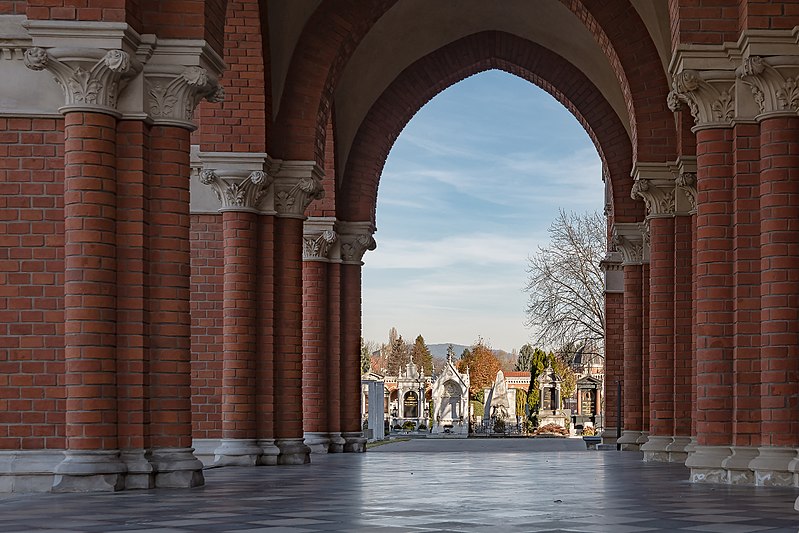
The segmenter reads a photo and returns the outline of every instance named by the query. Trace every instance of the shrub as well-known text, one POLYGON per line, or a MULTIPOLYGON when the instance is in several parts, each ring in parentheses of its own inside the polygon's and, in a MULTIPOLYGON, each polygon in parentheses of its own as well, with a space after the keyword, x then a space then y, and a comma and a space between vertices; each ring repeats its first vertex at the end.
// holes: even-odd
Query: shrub
POLYGON ((395 424, 393 427, 394 430, 401 430, 402 428, 402 426, 398 424, 395 424))
POLYGON ((582 435, 585 436, 593 436, 596 434, 595 429, 593 426, 584 426, 582 430, 582 435))
POLYGON ((548 434, 551 435, 563 435, 565 436, 569 434, 569 431, 563 427, 553 423, 550 423, 545 425, 538 428, 535 432, 536 435, 548 434))
POLYGON ((412 421, 405 421, 402 425, 402 430, 407 431, 412 431, 416 429, 416 423, 412 421))
POLYGON ((478 401, 473 401, 471 402, 472 406, 472 412, 475 418, 482 418, 484 415, 484 408, 483 403, 482 403, 478 401))
POLYGON ((428 429, 427 425, 423 424, 420 424, 418 428, 421 431, 427 430, 428 429))
POLYGON ((499 418, 495 420, 494 424, 493 431, 497 433, 504 433, 506 424, 504 420, 500 418, 499 418))

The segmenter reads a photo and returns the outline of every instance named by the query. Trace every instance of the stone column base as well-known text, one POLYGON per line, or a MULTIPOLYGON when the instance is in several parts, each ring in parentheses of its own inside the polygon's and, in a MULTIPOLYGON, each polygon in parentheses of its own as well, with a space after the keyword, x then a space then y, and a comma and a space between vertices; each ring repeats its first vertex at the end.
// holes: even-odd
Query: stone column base
POLYGON ((255 439, 222 439, 220 444, 214 451, 213 467, 230 466, 255 466, 258 462, 259 457, 262 453, 262 449, 257 445, 255 439))
POLYGON ((671 436, 666 436, 650 435, 646 443, 645 443, 640 446, 640 450, 644 453, 643 460, 646 462, 669 462, 669 453, 668 448, 673 442, 674 438, 671 436))
POLYGON ((193 448, 158 448, 150 450, 150 460, 155 472, 155 486, 161 488, 187 488, 204 485, 204 477, 202 473, 203 465, 193 454, 193 448))
POLYGON ((288 439, 276 439, 275 443, 280 451, 277 460, 277 465, 297 465, 310 463, 310 448, 305 445, 302 438, 290 438, 288 439))
POLYGON ((257 439, 257 445, 262 449, 262 453, 258 461, 258 465, 265 466, 274 466, 278 464, 278 456, 280 453, 280 449, 275 444, 275 439, 257 439))
POLYGON ((749 467, 750 463, 758 454, 757 448, 753 447, 747 447, 733 446, 731 449, 732 454, 722 462, 722 466, 727 470, 727 476, 726 483, 734 485, 753 485, 755 480, 754 473, 749 467))
POLYGON ((749 463, 749 467, 754 473, 755 485, 760 486, 774 486, 787 487, 794 486, 794 474, 790 467, 797 457, 797 449, 793 448, 775 447, 759 447, 757 456, 749 463))
POLYGON ((148 458, 147 452, 143 449, 130 449, 128 450, 123 450, 120 455, 122 462, 125 464, 127 471, 125 478, 125 490, 140 489, 151 489, 155 487, 155 478, 154 469, 148 458))
POLYGON ((723 466, 724 461, 733 454, 730 446, 705 446, 697 445, 687 458, 685 465, 691 469, 690 481, 694 483, 727 483, 727 471, 723 466))
POLYGON ((605 428, 601 434, 602 442, 603 445, 615 445, 617 440, 617 430, 614 426, 613 428, 605 428))
POLYGON ((320 454, 320 453, 324 454, 328 453, 328 449, 330 445, 330 437, 328 432, 304 432, 304 442, 310 449, 312 453, 320 454))
POLYGON ((621 444, 621 451, 638 451, 640 447, 638 441, 642 434, 643 433, 639 431, 627 430, 623 430, 621 438, 617 440, 617 444, 621 444))
POLYGON ((684 464, 687 459, 688 455, 687 449, 691 443, 691 438, 686 436, 674 436, 673 441, 667 448, 669 455, 668 461, 674 463, 679 463, 684 464))
POLYGON ((341 433, 339 432, 331 432, 329 434, 330 442, 328 448, 328 453, 343 453, 346 442, 341 433))
POLYGON ((221 444, 221 439, 193 439, 192 442, 195 457, 201 461, 206 468, 214 465, 215 451, 221 444))
POLYGON ((364 437, 362 432, 345 432, 341 434, 345 441, 344 450, 345 453, 362 453, 366 451, 366 445, 367 439, 364 437))
POLYGON ((67 450, 63 461, 55 467, 52 489, 52 492, 112 492, 124 489, 126 466, 120 459, 120 452, 116 450, 111 451, 103 450, 89 450, 75 451, 67 450))
POLYGON ((11 492, 50 492, 54 483, 54 472, 56 468, 64 459, 64 450, 23 450, 15 451, 1 450, 0 455, 0 493, 11 492))

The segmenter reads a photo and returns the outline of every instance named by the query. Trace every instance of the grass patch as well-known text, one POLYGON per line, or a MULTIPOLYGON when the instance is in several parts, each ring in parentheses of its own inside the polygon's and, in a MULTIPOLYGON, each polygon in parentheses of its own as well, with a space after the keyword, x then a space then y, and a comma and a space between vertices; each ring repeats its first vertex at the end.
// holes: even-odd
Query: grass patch
POLYGON ((377 441, 371 442, 366 444, 366 448, 369 449, 388 444, 398 442, 402 442, 412 440, 409 438, 397 438, 395 439, 377 441))

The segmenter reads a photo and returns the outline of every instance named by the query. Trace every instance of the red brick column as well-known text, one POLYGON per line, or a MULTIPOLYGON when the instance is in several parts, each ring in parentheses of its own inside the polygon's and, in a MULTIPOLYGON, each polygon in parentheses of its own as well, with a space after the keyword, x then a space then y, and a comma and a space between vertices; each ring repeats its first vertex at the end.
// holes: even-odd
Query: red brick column
POLYGON ((643 236, 639 224, 618 224, 614 225, 614 242, 623 255, 624 280, 624 372, 623 395, 623 430, 621 438, 617 442, 623 450, 638 450, 643 429, 643 336, 644 332, 643 263, 645 253, 643 236))
POLYGON ((64 321, 66 416, 66 459, 59 465, 53 491, 90 490, 118 490, 124 487, 125 466, 119 459, 117 432, 116 325, 117 264, 116 257, 116 118, 109 113, 74 111, 65 114, 65 173, 64 192, 65 248, 64 321))
POLYGON ((217 465, 255 465, 262 451, 256 444, 256 356, 257 321, 256 316, 256 275, 257 213, 225 210, 223 214, 224 262, 223 328, 224 346, 222 404, 222 444, 215 452, 217 465))
POLYGON ((64 90, 65 105, 59 109, 65 116, 64 169, 64 340, 66 453, 63 461, 56 467, 52 490, 56 492, 115 491, 124 487, 126 466, 120 459, 118 432, 117 349, 117 118, 121 115, 115 110, 122 78, 133 74, 130 57, 120 50, 54 48, 50 50, 33 47, 25 51, 25 66, 36 71, 48 70, 64 90))
POLYGON ((258 217, 257 282, 257 349, 256 354, 257 364, 256 401, 257 435, 257 444, 262 450, 259 465, 276 465, 279 450, 275 444, 275 395, 274 370, 275 342, 275 242, 275 214, 263 214, 258 217))
MULTIPOLYGON (((692 276, 693 278, 692 215, 677 215, 674 220, 675 229, 674 236, 674 292, 673 296, 674 348, 673 365, 674 413, 673 443, 669 448, 669 462, 684 462, 687 456, 684 448, 690 444, 693 402, 692 398, 693 368, 693 339, 692 335, 693 319, 692 276)), ((676 194, 682 194, 681 190, 676 194)))
POLYGON ((641 372, 642 376, 641 381, 641 396, 642 415, 641 428, 642 434, 638 441, 639 446, 648 442, 649 433, 650 409, 650 397, 649 393, 650 383, 650 369, 649 365, 650 359, 650 340, 649 331, 650 323, 649 318, 650 304, 650 268, 649 264, 645 262, 642 266, 642 287, 641 291, 642 311, 642 330, 641 351, 642 355, 641 372))
POLYGON ((697 327, 696 371, 697 375, 697 447, 685 464, 692 469, 692 481, 724 482, 727 474, 721 465, 730 454, 733 414, 733 301, 734 296, 733 277, 733 130, 728 128, 701 129, 697 134, 697 287, 696 291, 697 327))
MULTIPOLYGON (((258 279, 257 272, 259 236, 258 213, 271 179, 261 170, 250 171, 241 168, 204 169, 200 174, 200 182, 213 188, 221 204, 223 223, 222 233, 224 256, 223 285, 223 367, 221 399, 222 441, 214 452, 216 466, 236 465, 251 466, 258 464, 263 449, 257 445, 258 322, 258 279)), ((251 163, 246 162, 247 154, 215 154, 206 158, 204 165, 264 166, 257 153, 251 163)))
POLYGON ((328 254, 337 237, 332 228, 334 220, 315 219, 306 221, 304 233, 303 258, 303 414, 305 443, 316 453, 327 453, 330 441, 328 430, 327 402, 328 394, 329 334, 328 334, 330 310, 329 289, 328 254))
POLYGON ((372 236, 375 227, 369 222, 340 223, 342 263, 340 273, 341 345, 341 389, 340 393, 341 403, 341 432, 345 441, 344 452, 365 452, 366 440, 363 436, 361 424, 360 349, 361 327, 361 259, 366 251, 375 249, 376 244, 372 236))
POLYGON ((617 413, 620 400, 617 387, 624 381, 624 285, 623 268, 621 264, 621 254, 616 252, 608 254, 602 265, 605 275, 605 333, 604 428, 602 435, 603 443, 612 444, 616 442, 618 418, 617 413))
POLYGON ((667 446, 671 444, 674 432, 674 333, 675 243, 675 220, 670 217, 655 217, 650 219, 650 290, 649 307, 650 311, 649 344, 649 442, 643 446, 645 460, 668 461, 667 446))
POLYGON ((310 448, 303 443, 303 353, 302 349, 303 293, 302 273, 303 269, 303 231, 304 211, 312 200, 321 198, 324 194, 320 179, 321 173, 316 165, 297 161, 283 161, 275 179, 275 207, 277 214, 275 230, 275 349, 274 372, 275 443, 280 451, 277 460, 278 464, 304 464, 310 461, 310 448))
POLYGON ((189 198, 189 129, 167 125, 155 125, 151 131, 150 200, 150 273, 149 280, 150 356, 150 401, 151 461, 156 471, 156 485, 166 487, 184 487, 203 484, 202 465, 193 455, 191 445, 190 291, 189 198))
POLYGON ((796 469, 796 449, 799 445, 799 117, 794 116, 766 116, 760 122, 760 180, 761 321, 760 378, 761 383, 760 420, 761 439, 757 457, 748 466, 755 472, 756 484, 793 486, 793 473, 796 469))
POLYGON ((341 320, 341 265, 340 261, 331 261, 328 265, 328 300, 329 304, 328 327, 328 363, 326 417, 330 441, 328 449, 328 453, 343 453, 345 441, 342 435, 341 414, 342 388, 341 379, 342 375, 341 358, 341 335, 342 331, 341 320))

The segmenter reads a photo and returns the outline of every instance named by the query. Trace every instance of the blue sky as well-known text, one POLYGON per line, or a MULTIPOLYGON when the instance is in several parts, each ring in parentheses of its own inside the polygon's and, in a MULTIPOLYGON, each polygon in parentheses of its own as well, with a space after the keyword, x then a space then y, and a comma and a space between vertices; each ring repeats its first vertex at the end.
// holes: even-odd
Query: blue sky
POLYGON ((499 71, 488 71, 466 79, 441 93, 419 111, 398 138, 385 165, 378 194, 376 250, 364 256, 363 283, 363 338, 384 343, 392 326, 409 341, 421 333, 428 344, 447 342, 471 345, 480 335, 494 347, 511 351, 529 340, 531 332, 524 326, 526 259, 547 242, 547 229, 559 208, 579 212, 603 208, 604 188, 601 177, 601 163, 591 141, 576 119, 550 95, 527 81, 499 71))

